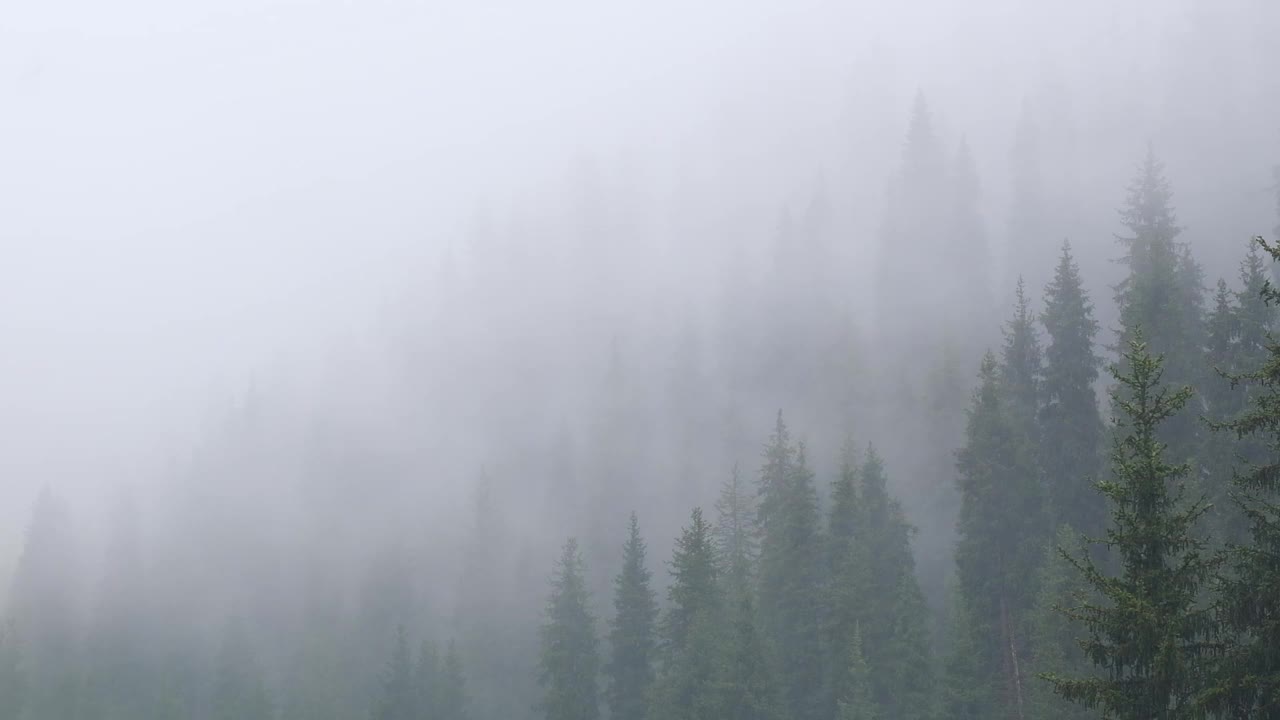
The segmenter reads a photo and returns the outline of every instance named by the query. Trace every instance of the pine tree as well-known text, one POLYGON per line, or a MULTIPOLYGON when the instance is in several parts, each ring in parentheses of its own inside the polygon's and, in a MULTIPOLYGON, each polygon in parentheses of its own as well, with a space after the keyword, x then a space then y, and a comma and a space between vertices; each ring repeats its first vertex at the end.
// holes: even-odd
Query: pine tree
POLYGON ((998 674, 1002 711, 1022 718, 1025 705, 1027 644, 1023 624, 1036 594, 1034 579, 1047 537, 1033 447, 1003 391, 994 357, 988 352, 980 369, 980 382, 969 411, 965 446, 959 451, 957 464, 962 501, 955 554, 957 573, 977 651, 979 667, 998 674))
POLYGON ((435 693, 434 720, 468 720, 469 715, 468 710, 469 698, 461 658, 455 642, 452 638, 447 645, 435 693))
POLYGON ((274 716, 273 705, 263 675, 244 629, 239 622, 231 622, 216 663, 211 707, 213 720, 268 720, 274 716))
POLYGON ((651 574, 646 565, 646 546, 639 533, 637 517, 633 512, 630 518, 628 538, 623 548, 623 567, 615 581, 614 607, 615 615, 611 625, 609 639, 611 656, 605 670, 609 680, 606 694, 611 719, 616 720, 643 720, 647 711, 648 694, 654 680, 655 628, 658 612, 655 596, 650 584, 651 574))
POLYGON ((690 524, 676 541, 670 566, 671 584, 668 590, 668 605, 661 622, 661 640, 662 670, 654 687, 654 699, 649 708, 649 720, 692 720, 696 718, 718 716, 721 698, 720 687, 724 656, 723 626, 721 622, 724 605, 717 576, 716 555, 710 527, 703 518, 701 508, 692 510, 690 524))
POLYGON ((74 717, 79 697, 80 681, 77 665, 77 626, 74 609, 77 591, 75 556, 67 507, 47 486, 41 492, 36 502, 13 582, 9 607, 13 634, 22 647, 26 680, 26 711, 30 717, 51 718, 74 717))
POLYGON ((373 720, 415 720, 418 708, 417 688, 407 634, 403 626, 399 626, 392 654, 383 675, 381 693, 372 714, 373 720))
POLYGON ((1016 284, 1014 314, 1006 327, 999 371, 999 379, 1008 409, 1013 415, 1018 426, 1026 432, 1033 446, 1038 443, 1039 435, 1037 430, 1043 369, 1041 350, 1029 299, 1026 295, 1023 281, 1020 277, 1016 284))
POLYGON ((859 477, 852 453, 846 446, 839 476, 833 484, 827 537, 829 549, 826 564, 830 579, 825 614, 827 625, 824 633, 828 640, 828 685, 831 702, 837 703, 846 696, 851 681, 849 657, 849 648, 858 634, 858 655, 862 653, 860 636, 857 631, 860 622, 866 618, 868 587, 870 579, 867 534, 862 528, 864 519, 858 496, 859 477))
POLYGON ((1040 464, 1044 475, 1048 506, 1056 523, 1070 525, 1089 536, 1099 536, 1105 523, 1105 500, 1092 486, 1102 470, 1104 428, 1094 388, 1101 361, 1095 350, 1095 338, 1099 327, 1068 242, 1064 242, 1054 278, 1045 291, 1045 308, 1040 318, 1050 339, 1044 353, 1044 377, 1042 387, 1040 464))
POLYGON ((1213 569, 1195 529, 1205 509, 1201 500, 1187 502, 1184 485, 1190 467, 1184 462, 1173 464, 1165 459, 1166 446, 1159 438, 1160 425, 1181 413, 1192 394, 1189 387, 1170 389, 1162 383, 1162 360, 1148 351, 1139 334, 1130 344, 1122 363, 1111 371, 1118 384, 1112 395, 1117 414, 1111 478, 1098 484, 1114 508, 1104 543, 1119 560, 1119 573, 1111 576, 1089 556, 1064 553, 1102 600, 1084 598, 1067 616, 1083 624, 1088 636, 1081 645, 1089 661, 1104 671, 1100 677, 1048 677, 1057 692, 1069 701, 1102 710, 1106 717, 1122 720, 1170 720, 1198 717, 1197 696, 1204 687, 1212 617, 1199 598, 1213 569))
POLYGON ((725 586, 725 597, 737 597, 752 587, 756 558, 758 551, 754 498, 735 463, 729 477, 722 485, 716 505, 717 516, 714 537, 718 560, 725 586))
POLYGON ((414 668, 414 683, 416 710, 415 716, 417 720, 434 720, 441 715, 437 707, 440 703, 439 691, 441 687, 441 663, 438 649, 435 644, 429 640, 423 640, 419 647, 417 659, 414 668))
MULTIPOLYGON (((1243 442, 1265 443, 1263 458, 1247 463, 1235 477, 1236 500, 1248 523, 1248 539, 1230 550, 1228 571, 1214 582, 1219 598, 1218 621, 1232 637, 1205 701, 1209 709, 1229 718, 1272 718, 1280 714, 1280 610, 1280 465, 1275 459, 1280 448, 1280 344, 1268 340, 1266 361, 1235 376, 1251 396, 1248 408, 1224 427, 1243 442)), ((1280 303, 1280 290, 1268 283, 1261 295, 1270 306, 1280 303)), ((1254 240, 1276 260, 1280 260, 1280 250, 1259 238, 1254 240)))
POLYGON ((743 592, 733 615, 729 655, 721 684, 720 717, 736 720, 777 720, 781 718, 779 690, 771 655, 758 631, 752 602, 749 593, 743 592))
POLYGON ((997 700, 1003 693, 999 677, 991 672, 985 661, 985 656, 974 628, 976 617, 969 607, 963 591, 957 584, 952 590, 949 604, 948 631, 948 650, 945 660, 945 677, 943 705, 946 720, 985 720, 999 716, 997 700))
MULTIPOLYGON (((1058 549, 1064 548, 1083 556, 1086 546, 1071 525, 1060 525, 1055 544, 1047 549, 1039 583, 1039 594, 1030 620, 1031 649, 1030 666, 1037 676, 1054 675, 1086 677, 1093 671, 1079 643, 1080 629, 1063 613, 1062 608, 1075 608, 1085 590, 1083 577, 1058 549)), ((1031 683, 1029 690, 1028 717, 1034 720, 1086 720, 1097 715, 1091 709, 1069 703, 1054 693, 1051 683, 1041 680, 1031 683)))
POLYGON ((539 707, 548 720, 596 720, 599 716, 598 678, 599 660, 594 617, 591 612, 589 595, 586 589, 583 565, 576 540, 569 539, 557 564, 546 612, 546 621, 541 630, 540 682, 545 692, 539 707))
POLYGON ((916 568, 911 546, 914 529, 908 522, 900 503, 890 495, 883 462, 874 448, 869 446, 859 473, 858 521, 854 533, 854 557, 849 574, 854 577, 866 572, 858 603, 859 642, 869 665, 872 693, 881 717, 904 717, 927 718, 933 715, 936 698, 935 671, 930 653, 929 612, 916 577, 916 568))
MULTIPOLYGON (((1121 221, 1129 233, 1118 238, 1124 250, 1122 260, 1129 273, 1115 288, 1121 326, 1117 347, 1123 356, 1141 328, 1141 334, 1153 352, 1165 356, 1164 369, 1169 383, 1197 385, 1203 378, 1203 273, 1191 257, 1188 249, 1177 241, 1180 231, 1172 205, 1172 193, 1162 165, 1150 147, 1139 173, 1129 188, 1125 207, 1121 211, 1121 221)), ((1189 459, 1196 453, 1199 424, 1195 412, 1187 408, 1161 426, 1162 439, 1168 443, 1171 457, 1179 461, 1189 459)))
POLYGON ((777 651, 785 702, 796 720, 815 720, 823 715, 827 703, 823 691, 824 684, 821 611, 823 592, 822 556, 823 550, 817 496, 812 473, 807 466, 803 444, 792 445, 780 412, 773 436, 765 451, 765 461, 761 476, 760 524, 761 534, 760 584, 761 620, 767 639, 777 651))
POLYGON ((18 720, 21 716, 25 701, 26 685, 23 670, 21 649, 12 624, 0 627, 0 720, 18 720))
POLYGON ((847 673, 849 680, 837 701, 837 720, 876 720, 879 716, 876 704, 872 698, 868 665, 862 651, 861 631, 855 626, 852 640, 849 646, 850 663, 847 673))

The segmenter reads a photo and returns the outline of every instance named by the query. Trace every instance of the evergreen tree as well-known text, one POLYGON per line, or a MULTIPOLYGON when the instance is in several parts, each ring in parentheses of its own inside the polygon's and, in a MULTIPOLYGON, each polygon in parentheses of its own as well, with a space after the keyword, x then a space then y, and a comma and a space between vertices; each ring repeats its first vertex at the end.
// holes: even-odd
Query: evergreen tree
POLYGON ((759 634, 750 595, 745 592, 740 597, 737 610, 733 615, 729 655, 722 682, 721 717, 733 720, 777 720, 782 717, 778 687, 771 655, 759 634))
POLYGON ((26 685, 24 676, 21 649, 12 625, 0 627, 0 720, 18 720, 21 716, 25 700, 26 685))
POLYGON ((859 629, 855 627, 852 641, 849 647, 850 660, 847 674, 849 679, 844 689, 839 695, 836 716, 837 720, 876 720, 879 716, 876 704, 872 698, 868 666, 862 651, 861 635, 859 629))
POLYGON ((1001 696, 1000 678, 984 664, 985 659, 978 635, 973 629, 976 618, 968 606, 964 593, 958 585, 952 588, 947 626, 949 630, 943 704, 944 716, 948 720, 986 720, 997 716, 997 698, 1001 696))
POLYGON ((1122 363, 1111 371, 1118 384, 1112 395, 1117 412, 1111 479, 1099 483, 1099 489, 1111 500, 1112 516, 1104 542, 1119 560, 1119 573, 1111 576, 1088 555, 1075 556, 1063 551, 1101 600, 1086 597, 1067 614, 1084 625, 1088 637, 1080 644, 1090 662, 1104 671, 1099 677, 1048 676, 1056 691, 1067 700, 1100 710, 1109 718, 1140 720, 1198 717, 1197 695, 1203 690, 1212 618, 1199 599, 1212 570, 1195 527, 1205 510, 1202 501, 1186 501, 1184 483, 1190 467, 1184 462, 1173 464, 1165 459, 1166 445, 1158 438, 1161 424, 1179 415, 1191 396, 1191 388, 1170 389, 1162 383, 1161 359, 1151 354, 1138 336, 1129 346, 1122 363))
POLYGON ((777 651, 785 703, 796 720, 815 720, 823 715, 827 703, 823 691, 824 684, 821 611, 823 592, 822 556, 823 550, 817 496, 812 473, 807 466, 804 446, 791 444, 788 431, 779 412, 773 436, 765 451, 765 461, 761 476, 760 524, 761 536, 760 580, 761 620, 767 639, 777 651))
POLYGON ((381 694, 372 713, 373 720, 415 720, 418 702, 414 670, 406 631, 401 625, 397 630, 397 635, 393 651, 383 676, 381 694))
POLYGON ((1011 320, 1007 323, 999 370, 999 379, 1008 409, 1013 414, 1016 424, 1027 433, 1032 443, 1037 443, 1039 436, 1037 429, 1043 368, 1041 350, 1029 299, 1026 295, 1023 281, 1020 277, 1016 284, 1014 314, 1011 320))
POLYGON ((264 678, 246 634, 239 622, 233 622, 229 627, 217 660, 211 705, 213 720, 268 720, 274 716, 274 710, 264 678))
MULTIPOLYGON (((1232 638, 1206 699, 1208 708, 1230 718, 1271 718, 1280 715, 1280 464, 1275 459, 1280 451, 1280 344, 1268 340, 1266 362, 1235 377, 1250 394, 1250 404, 1242 414, 1224 426, 1243 442, 1265 443, 1264 456, 1246 464, 1234 478, 1238 505, 1248 523, 1248 540, 1230 549, 1229 570, 1215 582, 1219 597, 1218 621, 1232 638)), ((1280 291, 1269 283, 1262 292, 1264 300, 1272 305, 1280 302, 1280 291)), ((1255 241, 1275 259, 1280 259, 1280 250, 1259 238, 1255 241)))
MULTIPOLYGON (((1115 288, 1121 326, 1117 346, 1123 357, 1141 327, 1142 336, 1153 352, 1165 356, 1164 369, 1169 383, 1197 385, 1204 377, 1202 348, 1204 344, 1202 271, 1177 239, 1181 231, 1172 206, 1172 193, 1162 165, 1150 147, 1139 173, 1129 188, 1125 207, 1121 211, 1121 221, 1129 234, 1118 237, 1124 251, 1122 259, 1129 273, 1115 288)), ((1161 426, 1161 439, 1168 443, 1171 458, 1177 461, 1187 460, 1195 454, 1199 424, 1195 412, 1186 408, 1161 426)))
MULTIPOLYGON (((1058 675, 1087 677, 1093 669, 1079 644, 1079 628, 1061 610, 1077 607, 1079 600, 1086 591, 1083 577, 1058 549, 1065 548, 1083 556, 1086 546, 1073 528, 1065 524, 1059 527, 1056 543, 1047 549, 1039 583, 1039 593, 1031 618, 1031 667, 1038 676, 1058 675)), ((1039 681, 1032 683, 1029 689, 1028 717, 1034 720, 1088 720, 1097 715, 1088 708, 1069 703, 1054 693, 1051 683, 1039 681)))
POLYGON ((758 545, 755 518, 755 509, 754 497, 735 464, 729 476, 722 485, 716 505, 717 516, 714 537, 719 565, 721 569, 727 597, 737 597, 752 587, 758 545))
POLYGON ((590 610, 590 599, 585 583, 584 569, 576 540, 571 539, 566 542, 557 565, 546 610, 546 621, 541 630, 540 682, 545 692, 539 708, 549 720, 595 720, 600 716, 597 680, 600 665, 595 630, 595 619, 590 610))
POLYGON ((469 716, 468 709, 469 699, 460 655, 455 642, 451 639, 447 645, 441 670, 438 676, 438 683, 435 690, 434 720, 467 720, 469 716))
POLYGON ((643 720, 647 711, 648 694, 654 679, 655 628, 658 612, 654 593, 650 586, 651 574, 646 565, 646 546, 640 535, 636 515, 631 513, 628 538, 623 548, 623 567, 615 581, 614 607, 615 615, 611 625, 609 639, 611 656, 606 668, 609 681, 606 694, 612 720, 643 720))
POLYGON ((692 720, 696 718, 719 716, 721 699, 720 688, 724 651, 721 617, 723 605, 717 573, 715 550, 710 527, 703 518, 701 508, 692 510, 690 525, 684 529, 676 542, 670 566, 672 581, 668 591, 668 607, 661 621, 662 671, 654 687, 654 699, 649 708, 649 719, 654 720, 692 720))
POLYGON ((434 642, 424 639, 420 645, 413 673, 416 709, 415 717, 419 720, 434 720, 441 715, 437 707, 440 703, 441 673, 441 663, 438 650, 434 642))
POLYGON ((850 451, 846 446, 839 476, 833 484, 827 537, 829 547, 826 571, 830 578, 825 614, 827 622, 825 634, 828 639, 828 684, 830 700, 836 704, 849 693, 848 686, 852 680, 848 649, 858 634, 858 655, 862 653, 858 625, 867 615, 867 595, 870 572, 866 532, 860 527, 864 520, 858 497, 859 476, 850 451))
POLYGON ((979 387, 975 392, 966 427, 966 445, 959 451, 957 464, 962 502, 955 553, 959 586, 969 618, 979 667, 1000 677, 988 683, 1001 688, 999 703, 1003 712, 1020 717, 1024 714, 1026 687, 1025 662, 1027 647, 1023 621, 1035 597, 1034 577, 1046 542, 1042 500, 1031 443, 1002 390, 994 357, 989 352, 982 362, 979 387))
POLYGON ((1044 475, 1047 502, 1056 522, 1070 525, 1089 536, 1099 536, 1105 523, 1105 500, 1092 486, 1101 471, 1104 427, 1094 388, 1101 360, 1095 351, 1095 338, 1099 327, 1068 242, 1064 242, 1054 278, 1045 291, 1045 308, 1040 318, 1050 339, 1045 351, 1044 377, 1042 387, 1040 464, 1044 475))
MULTIPOLYGON (((846 577, 855 578, 865 572, 858 600, 858 641, 869 665, 872 693, 881 717, 931 718, 936 698, 935 673, 930 653, 929 612, 917 580, 911 545, 914 529, 907 521, 900 503, 889 494, 883 462, 873 447, 868 447, 859 475, 858 518, 854 533, 853 557, 846 577)), ((846 635, 842 639, 845 649, 852 640, 846 635)))
POLYGON ((68 511, 63 502, 47 486, 41 492, 36 502, 13 582, 8 610, 11 614, 13 636, 23 649, 26 686, 26 714, 34 718, 74 718, 79 695, 80 679, 76 654, 78 639, 75 605, 77 586, 75 579, 75 562, 68 511))

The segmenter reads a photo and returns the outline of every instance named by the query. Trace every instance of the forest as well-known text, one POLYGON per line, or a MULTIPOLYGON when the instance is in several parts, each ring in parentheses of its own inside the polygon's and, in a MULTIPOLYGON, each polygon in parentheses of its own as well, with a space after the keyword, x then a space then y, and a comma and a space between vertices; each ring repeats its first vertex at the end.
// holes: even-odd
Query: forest
POLYGON ((1280 719, 1280 164, 1279 5, 1250 0, 1219 13, 1190 1, 1111 12, 1102 1, 1032 11, 992 0, 970 14, 922 0, 937 18, 827 8, 785 18, 768 4, 694 12, 657 2, 652 15, 504 9, 567 45, 553 52, 479 14, 455 46, 497 36, 514 44, 451 67, 421 37, 450 49, 447 20, 388 1, 362 15, 330 3, 282 11, 260 38, 211 24, 207 37, 242 37, 243 65, 200 64, 171 46, 178 20, 122 21, 127 42, 161 36, 177 67, 200 69, 171 102, 91 115, 67 98, 163 63, 101 60, 123 72, 74 76, 75 63, 45 54, 11 87, 6 39, 39 45, 57 34, 0 32, 0 99, 20 99, 0 133, 12 170, 0 168, 0 303, 0 527, 0 720, 1123 720, 1280 719), (128 163, 55 153, 80 122, 95 149, 115 121, 141 122, 147 108, 207 132, 164 136, 142 124, 115 138, 153 170, 112 182, 128 163), (540 151, 551 132, 511 129, 544 121, 590 148, 558 182, 540 151), (244 117, 193 101, 226 72, 263 111, 244 117), (210 367, 234 368, 204 406, 198 386, 210 367), (572 16, 600 32, 587 40, 549 27, 572 16), (256 75, 302 81, 295 94, 249 81, 256 75), (51 161, 8 143, 28 131, 51 161), (992 28, 993 18, 1017 16, 1030 33, 992 28), (348 55, 301 38, 349 38, 348 55), (575 53, 590 47, 600 67, 582 69, 575 53))

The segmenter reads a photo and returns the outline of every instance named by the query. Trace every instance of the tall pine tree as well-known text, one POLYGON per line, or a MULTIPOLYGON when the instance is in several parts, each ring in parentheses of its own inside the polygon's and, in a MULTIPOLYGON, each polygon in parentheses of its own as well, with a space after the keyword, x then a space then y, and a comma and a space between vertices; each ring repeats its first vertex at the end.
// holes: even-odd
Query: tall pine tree
POLYGON ((556 568, 546 612, 546 620, 541 630, 540 682, 544 690, 544 696, 539 706, 548 720, 597 720, 599 713, 598 681, 599 661, 594 617, 591 612, 582 561, 576 540, 571 539, 566 542, 556 568))
POLYGON ((990 353, 982 360, 979 388, 975 391, 966 429, 966 443, 958 453, 959 482, 962 499, 955 556, 959 586, 970 622, 967 631, 978 654, 977 665, 988 675, 963 681, 990 687, 1001 708, 992 712, 1019 718, 1025 717, 1027 639, 1025 635, 1025 617, 1035 598, 1035 577, 1046 539, 1041 491, 1032 443, 1020 421, 1016 396, 1012 401, 1005 393, 995 359, 990 353))
POLYGON ((1161 424, 1179 415, 1191 396, 1190 387, 1171 389, 1163 384, 1161 359, 1151 354, 1138 335, 1129 345, 1121 364, 1111 371, 1118 385, 1113 393, 1116 433, 1112 455, 1112 477, 1098 484, 1113 508, 1104 543, 1118 560, 1119 572, 1113 575, 1088 555, 1066 555, 1101 599, 1086 598, 1067 614, 1083 625, 1088 637, 1081 644, 1089 661, 1103 671, 1096 677, 1048 676, 1058 693, 1070 701, 1101 710, 1106 717, 1121 720, 1171 720, 1198 717, 1197 695, 1204 689, 1213 618, 1200 597, 1213 569, 1195 528, 1205 509, 1202 501, 1187 501, 1185 487, 1189 464, 1165 460, 1166 446, 1160 439, 1161 424))
POLYGON ((1040 317, 1050 341, 1044 351, 1044 374, 1042 386, 1040 463, 1044 478, 1048 506, 1055 523, 1070 525, 1089 536, 1099 536, 1105 523, 1105 501, 1093 486, 1101 471, 1104 427, 1094 387, 1101 361, 1095 350, 1095 338, 1099 327, 1068 242, 1064 242, 1053 280, 1045 290, 1045 307, 1040 317))
POLYGON ((788 430, 779 412, 773 436, 765 450, 765 460, 761 476, 759 513, 761 536, 760 580, 761 618, 767 639, 777 651, 785 702, 796 720, 816 720, 823 717, 825 708, 821 611, 824 573, 821 565, 823 552, 817 495, 812 472, 807 465, 803 444, 792 444, 788 430))
POLYGON ((636 514, 631 514, 627 540, 623 548, 623 568, 615 579, 614 614, 609 633, 610 659, 606 667, 608 682, 606 694, 611 718, 615 720, 643 720, 647 712, 648 696, 653 681, 656 644, 655 628, 658 610, 653 590, 650 585, 651 574, 646 565, 646 545, 640 535, 636 514))

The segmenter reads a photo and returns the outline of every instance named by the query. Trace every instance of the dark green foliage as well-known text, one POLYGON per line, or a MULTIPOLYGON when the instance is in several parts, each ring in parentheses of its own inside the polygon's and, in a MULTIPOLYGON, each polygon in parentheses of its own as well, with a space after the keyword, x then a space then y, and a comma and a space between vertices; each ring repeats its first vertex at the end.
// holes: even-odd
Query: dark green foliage
POLYGON ((942 701, 943 717, 949 720, 986 720, 997 715, 997 698, 1004 694, 1000 684, 1001 678, 984 665, 978 634, 972 631, 976 617, 968 607, 964 595, 957 586, 952 592, 947 626, 949 630, 948 651, 946 659, 944 695, 942 701))
POLYGON ((1050 513, 1058 524, 1067 524, 1090 536, 1100 535, 1105 522, 1105 500, 1093 486, 1102 468, 1104 428, 1094 387, 1101 361, 1095 350, 1095 338, 1099 328, 1068 243, 1064 242, 1059 262, 1052 281, 1045 290, 1045 306, 1041 319, 1049 338, 1044 354, 1044 377, 1042 386, 1040 462, 1050 513))
POLYGON ((823 550, 817 496, 812 473, 806 463, 804 446, 792 444, 788 431, 779 412, 774 433, 766 449, 761 477, 759 513, 761 536, 760 579, 760 612, 762 625, 769 643, 776 649, 785 703, 796 720, 815 720, 824 714, 822 634, 823 550))
MULTIPOLYGON (((1087 547, 1075 530, 1067 524, 1059 528, 1055 543, 1047 549, 1039 583, 1039 595, 1031 615, 1030 630, 1032 653, 1029 659, 1031 672, 1037 675, 1052 675, 1072 677, 1086 677, 1092 674, 1092 667, 1080 646, 1081 630, 1062 610, 1076 607, 1087 588, 1084 578, 1059 550, 1068 548, 1073 555, 1084 556, 1087 547)), ((1035 720, 1089 720, 1098 714, 1088 708, 1068 702, 1056 694, 1049 682, 1040 679, 1031 681, 1027 716, 1035 720)))
POLYGON ((994 357, 988 354, 981 363, 980 386, 975 393, 969 413, 965 446, 959 451, 957 464, 962 502, 955 553, 959 590, 963 596, 978 666, 999 677, 982 684, 1001 688, 996 699, 1005 712, 1020 713, 1025 704, 1027 640, 1023 623, 1035 597, 1035 579, 1046 538, 1046 521, 1032 442, 1003 392, 994 357))
POLYGON ((612 720, 643 720, 647 712, 648 694, 654 679, 654 665, 656 645, 656 623, 658 612, 655 596, 650 584, 651 574, 647 567, 646 546, 640 535, 636 515, 632 513, 629 524, 628 538, 623 548, 622 570, 615 579, 614 617, 610 625, 610 659, 605 669, 608 679, 606 695, 612 720))
MULTIPOLYGON (((825 616, 827 624, 825 634, 828 639, 828 685, 831 701, 836 702, 845 697, 851 681, 849 655, 859 624, 867 617, 870 573, 868 547, 863 541, 868 533, 859 531, 865 520, 858 498, 859 473, 847 447, 842 460, 840 475, 832 487, 830 516, 828 523, 828 546, 827 570, 830 578, 825 616)), ((859 635, 857 653, 861 656, 861 641, 859 635)))
POLYGON ((586 589, 583 565, 576 540, 571 539, 566 542, 556 568, 546 612, 546 620, 541 630, 540 682, 545 694, 538 707, 548 720, 595 720, 599 717, 598 676, 600 664, 595 629, 595 619, 590 610, 590 598, 586 589))
MULTIPOLYGON (((1149 149, 1138 175, 1129 188, 1125 207, 1121 211, 1121 220, 1129 234, 1118 238, 1124 250, 1123 260, 1129 275, 1115 287, 1121 325, 1118 347, 1123 357, 1141 327, 1142 336, 1152 352, 1164 356, 1164 373, 1170 383, 1196 385, 1205 378, 1202 350, 1205 340, 1203 320, 1203 274, 1186 247, 1177 241, 1180 231, 1171 202, 1172 193, 1161 163, 1149 149)), ((1161 438, 1169 444, 1170 456, 1177 461, 1188 460, 1196 451, 1200 425, 1193 409, 1185 408, 1161 425, 1161 438)))
POLYGON ((1205 509, 1202 501, 1186 501, 1184 485, 1189 465, 1167 461, 1159 433, 1161 424, 1178 415, 1192 395, 1189 387, 1170 389, 1162 383, 1161 359, 1150 353, 1139 337, 1129 344, 1123 363, 1111 371, 1118 384, 1112 395, 1117 412, 1111 477, 1098 485, 1111 502, 1112 514, 1104 544, 1119 559, 1119 574, 1111 575, 1090 557, 1061 551, 1083 575, 1096 597, 1084 597, 1067 615, 1083 624, 1087 634, 1081 645, 1089 661, 1101 670, 1097 677, 1048 676, 1056 691, 1069 701, 1100 710, 1109 718, 1140 720, 1198 717, 1197 696, 1205 681, 1207 656, 1211 652, 1212 616, 1199 597, 1212 571, 1195 528, 1205 509))
MULTIPOLYGON (((1230 550, 1228 571, 1215 584, 1220 598, 1218 620, 1233 636, 1205 701, 1208 707, 1230 718, 1276 717, 1280 712, 1280 501, 1280 464, 1275 459, 1280 451, 1280 345, 1268 340, 1266 361, 1235 378, 1249 393, 1250 405, 1224 428, 1243 442, 1266 443, 1262 459, 1250 462, 1235 476, 1236 500, 1247 521, 1248 540, 1230 550)), ((1264 299, 1272 305, 1280 301, 1280 291, 1269 285, 1261 292, 1264 299)), ((1280 258, 1280 251, 1258 238, 1257 242, 1274 258, 1280 258)))
POLYGON ((723 618, 724 604, 717 576, 716 553, 710 527, 703 518, 701 509, 695 508, 691 514, 691 521, 676 542, 670 566, 672 581, 668 591, 668 605, 661 622, 661 647, 662 669, 655 686, 649 713, 650 720, 681 720, 717 716, 723 699, 721 690, 725 648, 723 618))

